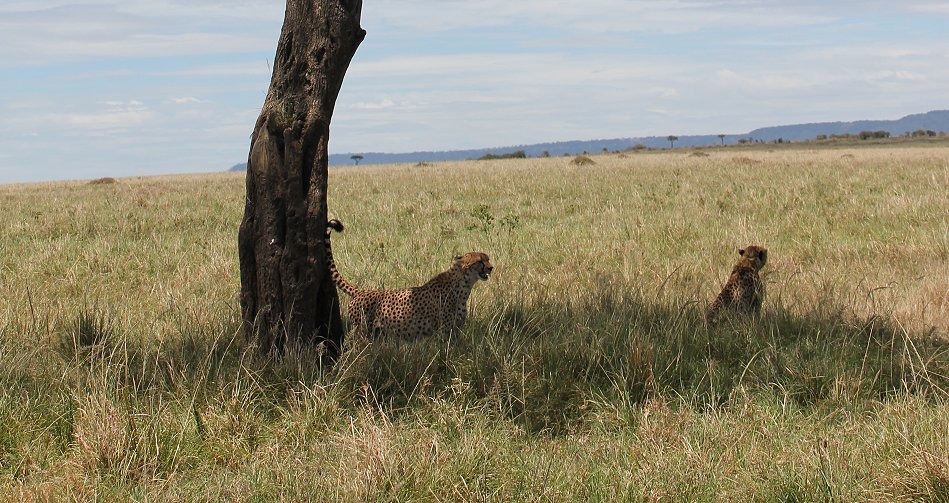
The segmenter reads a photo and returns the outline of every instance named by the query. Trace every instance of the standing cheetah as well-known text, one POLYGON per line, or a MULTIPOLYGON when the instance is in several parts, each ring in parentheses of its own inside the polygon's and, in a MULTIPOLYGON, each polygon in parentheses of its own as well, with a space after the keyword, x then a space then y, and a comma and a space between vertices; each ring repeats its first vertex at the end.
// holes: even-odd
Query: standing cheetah
POLYGON ((743 315, 752 314, 759 315, 765 291, 765 286, 758 273, 767 261, 767 249, 757 245, 750 245, 742 249, 738 249, 738 254, 742 257, 734 267, 724 287, 719 295, 709 306, 706 315, 706 322, 712 324, 719 320, 723 312, 729 312, 743 315))
POLYGON ((328 266, 334 283, 351 298, 349 309, 350 325, 355 332, 371 336, 383 335, 402 338, 415 338, 431 335, 437 332, 460 329, 465 324, 467 313, 467 301, 473 287, 478 280, 487 280, 493 268, 487 255, 479 252, 471 252, 455 257, 449 269, 437 275, 421 286, 392 290, 361 290, 342 277, 336 267, 332 253, 330 236, 333 229, 341 233, 345 227, 336 219, 328 221, 325 239, 328 266))

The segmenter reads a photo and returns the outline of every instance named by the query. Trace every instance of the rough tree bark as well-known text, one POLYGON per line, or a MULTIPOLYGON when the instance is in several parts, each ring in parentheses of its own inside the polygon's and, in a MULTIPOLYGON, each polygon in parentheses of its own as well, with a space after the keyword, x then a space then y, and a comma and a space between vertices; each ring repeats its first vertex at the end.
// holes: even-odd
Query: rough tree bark
POLYGON ((238 236, 241 284, 240 302, 245 336, 252 341, 256 337, 261 352, 280 353, 286 345, 309 345, 325 342, 331 356, 342 346, 343 331, 337 293, 326 266, 323 239, 327 217, 328 142, 330 121, 345 73, 366 32, 360 26, 362 0, 287 0, 284 22, 275 57, 271 84, 252 136, 247 168, 245 212, 238 236))

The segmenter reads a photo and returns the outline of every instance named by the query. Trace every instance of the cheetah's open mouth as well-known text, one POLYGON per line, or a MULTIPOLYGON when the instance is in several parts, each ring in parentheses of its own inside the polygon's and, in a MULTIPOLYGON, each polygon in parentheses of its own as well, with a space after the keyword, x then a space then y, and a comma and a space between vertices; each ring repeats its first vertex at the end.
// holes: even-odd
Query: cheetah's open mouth
POLYGON ((479 276, 481 280, 485 280, 485 281, 489 279, 489 274, 491 273, 490 269, 489 271, 487 271, 479 273, 479 276))

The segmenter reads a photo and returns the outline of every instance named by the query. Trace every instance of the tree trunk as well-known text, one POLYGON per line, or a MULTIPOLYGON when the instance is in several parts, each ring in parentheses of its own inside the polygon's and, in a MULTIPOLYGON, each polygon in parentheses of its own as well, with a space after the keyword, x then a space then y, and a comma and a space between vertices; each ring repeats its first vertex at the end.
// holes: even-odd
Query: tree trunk
POLYGON ((245 210, 238 237, 241 284, 240 301, 245 335, 250 341, 256 338, 261 352, 273 354, 282 352, 287 344, 300 346, 325 343, 330 356, 334 356, 342 344, 343 330, 337 293, 327 268, 323 239, 327 218, 328 137, 332 114, 345 73, 366 32, 360 26, 361 0, 287 0, 284 22, 276 53, 269 91, 252 135, 247 169, 245 210))

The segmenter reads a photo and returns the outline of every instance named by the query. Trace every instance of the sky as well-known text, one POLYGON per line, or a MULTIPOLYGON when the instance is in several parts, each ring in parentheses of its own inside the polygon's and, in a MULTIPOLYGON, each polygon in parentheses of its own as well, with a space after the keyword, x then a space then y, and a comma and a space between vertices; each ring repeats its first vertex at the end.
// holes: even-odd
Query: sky
MULTIPOLYGON (((346 75, 331 126, 330 153, 403 152, 510 146, 555 141, 698 134, 742 134, 758 127, 813 122, 895 118, 949 107, 949 1, 705 0, 364 0, 361 26, 368 32, 346 75)), ((267 91, 286 3, 275 0, 0 0, 0 183, 221 171, 247 159, 249 138, 267 91)))

